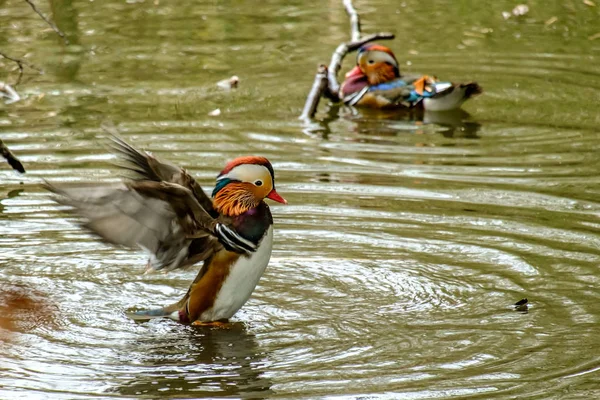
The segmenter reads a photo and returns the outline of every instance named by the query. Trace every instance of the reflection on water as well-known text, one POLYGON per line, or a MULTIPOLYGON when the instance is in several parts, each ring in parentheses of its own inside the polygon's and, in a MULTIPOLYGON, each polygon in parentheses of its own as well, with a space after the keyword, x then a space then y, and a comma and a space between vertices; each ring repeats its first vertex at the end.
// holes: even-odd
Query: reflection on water
POLYGON ((309 135, 328 139, 332 131, 329 125, 336 122, 341 118, 354 122, 349 128, 351 132, 364 135, 391 136, 408 133, 423 134, 430 132, 436 132, 447 138, 478 138, 477 133, 481 127, 467 112, 461 109, 442 112, 437 112, 420 109, 398 110, 385 110, 359 109, 347 106, 332 105, 327 108, 326 116, 314 121, 306 122, 304 132, 309 135))
MULTIPOLYGON (((0 172, 0 398, 74 399, 129 397, 331 398, 418 399, 445 398, 598 398, 600 293, 600 259, 600 138, 594 78, 600 75, 596 54, 598 9, 576 0, 532 4, 527 18, 504 21, 501 12, 515 7, 509 2, 480 3, 359 1, 365 32, 394 30, 398 39, 390 44, 406 72, 428 71, 443 79, 479 81, 486 91, 455 113, 388 113, 322 104, 314 122, 306 124, 297 120, 315 70, 348 35, 348 20, 338 0, 317 5, 308 2, 214 3, 149 1, 55 2, 38 4, 75 43, 67 47, 21 0, 0 0, 0 13, 11 22, 0 26, 0 48, 43 67, 45 74, 28 69, 19 90, 25 100, 0 109, 0 136, 25 164, 28 174, 18 175, 5 166, 0 172), (179 299, 197 270, 143 276, 145 254, 105 245, 81 230, 41 189, 42 181, 114 182, 120 174, 102 143, 100 125, 106 118, 114 121, 129 141, 188 169, 208 191, 222 163, 242 154, 262 154, 272 161, 278 177, 278 188, 291 204, 272 207, 276 230, 273 258, 255 293, 227 330, 186 327, 167 320, 135 325, 123 312, 133 306, 169 304, 179 299), (238 90, 220 91, 215 83, 234 74, 241 78, 238 90), (515 302, 527 297, 527 313, 515 309, 515 302), (207 115, 218 107, 220 116, 207 115)), ((0 58, 0 69, 14 78, 15 66, 0 58)))
POLYGON ((151 336, 133 341, 120 349, 121 353, 119 357, 124 364, 132 365, 129 371, 122 371, 125 376, 130 375, 132 380, 123 382, 109 392, 115 392, 127 396, 139 395, 150 396, 176 396, 182 398, 201 398, 213 396, 228 397, 262 398, 271 394, 269 380, 261 376, 268 362, 266 353, 261 351, 253 334, 249 333, 243 323, 239 322, 223 329, 192 327, 173 327, 173 322, 163 321, 156 323, 166 326, 160 329, 156 326, 147 329, 159 331, 151 336))

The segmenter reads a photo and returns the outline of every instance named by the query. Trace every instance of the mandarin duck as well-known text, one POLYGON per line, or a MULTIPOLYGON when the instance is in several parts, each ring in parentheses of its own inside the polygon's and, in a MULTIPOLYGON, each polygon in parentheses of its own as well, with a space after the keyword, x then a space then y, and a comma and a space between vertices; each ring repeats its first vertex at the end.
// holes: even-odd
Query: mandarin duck
POLYGON ((180 322, 197 324, 225 322, 237 312, 251 296, 271 257, 273 238, 273 220, 269 207, 263 200, 267 198, 280 203, 288 203, 275 191, 274 170, 267 158, 256 156, 239 157, 228 163, 218 175, 211 199, 204 192, 200 186, 186 170, 159 160, 150 154, 136 149, 113 134, 111 147, 124 161, 122 167, 134 173, 133 179, 114 185, 93 185, 89 187, 59 187, 47 184, 48 189, 58 195, 56 199, 59 203, 71 206, 72 210, 85 220, 84 226, 107 242, 130 247, 142 247, 151 253, 147 268, 151 270, 172 270, 191 266, 197 262, 204 263, 184 297, 176 303, 166 307, 127 313, 134 320, 147 320, 159 317, 166 317, 180 322))
POLYGON ((346 78, 340 89, 340 96, 346 104, 353 106, 363 106, 376 108, 403 107, 409 108, 418 106, 431 111, 445 111, 457 109, 469 98, 482 92, 482 88, 475 82, 460 84, 439 81, 436 77, 425 75, 404 75, 400 73, 398 62, 392 51, 387 47, 376 44, 367 44, 359 49, 357 57, 357 65, 346 74, 346 78))

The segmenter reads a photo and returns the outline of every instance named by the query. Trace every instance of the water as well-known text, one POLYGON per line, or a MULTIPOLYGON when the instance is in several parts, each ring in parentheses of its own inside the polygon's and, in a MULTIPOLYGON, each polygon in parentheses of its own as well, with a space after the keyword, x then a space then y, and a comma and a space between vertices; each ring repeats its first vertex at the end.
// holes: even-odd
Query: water
MULTIPOLYGON (((327 62, 335 46, 348 38, 348 20, 338 1, 319 3, 275 0, 263 3, 158 1, 40 2, 39 9, 53 17, 72 43, 68 48, 21 0, 0 1, 0 50, 43 68, 44 75, 27 68, 18 89, 25 100, 0 108, 0 136, 26 165, 28 173, 22 176, 0 167, 0 397, 4 399, 154 398, 158 397, 443 399, 456 398, 503 399, 589 399, 599 397, 600 241, 598 91, 600 39, 593 41, 600 9, 578 1, 532 2, 525 18, 505 21, 500 14, 513 8, 513 2, 389 1, 357 2, 365 32, 393 30, 398 38, 391 43, 405 71, 420 71, 455 80, 478 80, 486 93, 465 105, 466 114, 413 116, 351 111, 322 103, 315 124, 297 121, 318 63, 327 62), (196 270, 143 276, 145 254, 103 245, 74 225, 73 220, 50 201, 40 185, 43 179, 58 182, 116 181, 119 173, 102 143, 100 123, 110 118, 135 145, 189 169, 208 190, 225 161, 242 154, 264 154, 274 163, 278 190, 291 204, 272 207, 277 231, 272 261, 253 296, 226 331, 184 326, 166 320, 137 325, 125 317, 124 310, 137 306, 160 306, 181 298, 196 270), (241 77, 238 91, 220 91, 214 83, 232 75, 241 77), (516 312, 512 304, 525 297, 529 300, 528 312, 516 312), (207 115, 219 107, 221 116, 207 115)), ((2 81, 15 82, 14 64, 0 58, 2 81)))

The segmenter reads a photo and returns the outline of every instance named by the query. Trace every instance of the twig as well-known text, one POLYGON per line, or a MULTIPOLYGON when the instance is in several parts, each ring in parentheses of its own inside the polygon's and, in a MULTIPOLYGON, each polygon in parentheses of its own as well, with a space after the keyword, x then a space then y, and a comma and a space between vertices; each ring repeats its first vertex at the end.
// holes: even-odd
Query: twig
POLYGON ((360 18, 357 12, 352 3, 352 0, 343 0, 343 3, 348 14, 350 18, 351 32, 351 41, 356 41, 360 40, 361 33, 360 18))
POLYGON ((0 138, 0 153, 8 162, 11 167, 21 173, 25 173, 25 170, 22 164, 18 158, 12 154, 12 153, 0 138))
POLYGON ((327 66, 321 64, 318 68, 313 85, 305 103, 305 105, 300 119, 308 119, 312 117, 316 112, 319 102, 324 90, 327 86, 327 66))
POLYGON ((20 83, 24 72, 24 63, 22 60, 13 58, 1 52, 0 51, 0 56, 14 62, 18 65, 19 71, 19 75, 16 82, 14 84, 15 88, 20 83))
POLYGON ((19 75, 17 80, 12 86, 16 88, 20 83, 24 72, 24 67, 26 66, 42 74, 43 72, 42 70, 29 63, 22 60, 23 59, 18 59, 10 56, 2 52, 0 52, 0 57, 2 57, 14 62, 18 65, 19 71, 19 75))
POLYGON ((311 90, 308 96, 300 119, 306 120, 313 117, 316 112, 320 97, 324 96, 334 102, 340 102, 339 92, 341 88, 337 78, 344 57, 350 52, 355 51, 365 44, 372 41, 379 40, 389 40, 395 37, 393 33, 378 33, 365 36, 361 40, 361 35, 360 18, 352 3, 352 0, 343 0, 343 4, 350 19, 351 31, 351 38, 350 42, 343 43, 338 46, 332 55, 328 69, 325 65, 320 66, 311 90), (327 73, 327 79, 325 80, 322 75, 327 73))
POLYGON ((39 15, 64 41, 65 45, 70 45, 69 41, 64 33, 51 21, 47 18, 39 11, 34 3, 30 0, 25 0, 31 7, 35 13, 39 15))

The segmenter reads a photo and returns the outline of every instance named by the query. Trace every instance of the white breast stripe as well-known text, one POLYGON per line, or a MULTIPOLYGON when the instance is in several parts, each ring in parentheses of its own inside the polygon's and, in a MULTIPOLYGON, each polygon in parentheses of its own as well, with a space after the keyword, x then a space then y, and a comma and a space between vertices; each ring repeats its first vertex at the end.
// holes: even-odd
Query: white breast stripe
POLYGON ((229 248, 235 251, 243 253, 249 253, 257 251, 257 245, 250 241, 242 237, 236 232, 230 228, 225 225, 218 223, 215 228, 218 238, 229 248))
POLYGON ((361 100, 365 93, 369 90, 369 86, 365 86, 363 89, 358 92, 356 92, 347 96, 343 99, 344 103, 349 104, 347 105, 353 106, 361 100))

